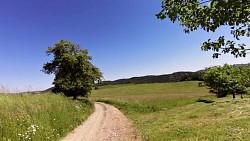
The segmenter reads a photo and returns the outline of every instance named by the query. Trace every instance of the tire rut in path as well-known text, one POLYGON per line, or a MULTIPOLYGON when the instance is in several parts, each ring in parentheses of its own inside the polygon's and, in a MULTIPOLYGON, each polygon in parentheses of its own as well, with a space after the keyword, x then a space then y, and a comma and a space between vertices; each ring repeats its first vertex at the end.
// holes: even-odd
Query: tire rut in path
POLYGON ((63 141, 140 141, 140 138, 135 135, 131 124, 123 114, 116 108, 108 104, 100 103, 95 103, 95 111, 83 124, 78 127, 64 138, 63 141))

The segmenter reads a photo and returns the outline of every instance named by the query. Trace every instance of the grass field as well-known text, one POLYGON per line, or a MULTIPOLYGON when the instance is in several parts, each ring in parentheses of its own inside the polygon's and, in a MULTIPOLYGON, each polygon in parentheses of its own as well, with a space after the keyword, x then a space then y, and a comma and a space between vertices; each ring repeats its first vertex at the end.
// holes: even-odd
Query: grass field
POLYGON ((175 141, 188 140, 192 141, 209 140, 250 140, 250 99, 246 98, 242 100, 238 98, 233 100, 231 96, 229 97, 218 99, 207 92, 209 91, 203 87, 198 87, 198 82, 178 82, 176 83, 146 84, 136 85, 131 84, 129 85, 117 85, 100 87, 99 90, 93 91, 92 96, 92 100, 101 101, 112 104, 122 110, 131 120, 136 128, 138 133, 146 140, 154 141, 177 140, 175 141))
POLYGON ((197 98, 211 96, 211 94, 209 94, 207 89, 203 87, 198 87, 198 82, 192 81, 188 81, 190 82, 167 83, 140 84, 113 85, 104 86, 99 88, 99 90, 96 90, 92 92, 91 99, 94 100, 114 100, 118 102, 135 103, 135 104, 151 106, 162 108, 169 108, 188 104, 195 103, 197 99, 197 98))
POLYGON ((0 141, 24 141, 28 140, 39 141, 48 140, 53 141, 57 141, 63 137, 69 132, 73 130, 76 126, 89 116, 93 108, 92 104, 81 101, 74 101, 68 98, 58 95, 51 94, 37 94, 36 95, 26 94, 19 95, 3 94, 0 95, 0 141))

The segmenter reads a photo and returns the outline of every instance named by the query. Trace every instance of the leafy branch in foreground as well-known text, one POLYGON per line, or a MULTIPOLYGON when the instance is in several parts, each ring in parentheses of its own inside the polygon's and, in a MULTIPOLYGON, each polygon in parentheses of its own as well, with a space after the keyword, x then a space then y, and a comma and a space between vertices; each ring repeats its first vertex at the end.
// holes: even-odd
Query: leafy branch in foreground
POLYGON ((173 22, 179 21, 180 25, 184 27, 184 32, 189 33, 198 29, 201 29, 208 32, 215 32, 219 27, 224 26, 230 26, 230 32, 233 36, 234 40, 227 40, 224 36, 220 36, 217 40, 211 41, 211 39, 203 43, 201 48, 204 52, 210 50, 214 51, 213 58, 218 58, 220 54, 225 54, 230 53, 235 57, 245 57, 250 51, 250 47, 247 47, 244 43, 240 43, 240 39, 243 37, 250 37, 250 0, 163 0, 162 5, 162 9, 160 13, 156 14, 157 18, 162 20, 168 17, 173 22))

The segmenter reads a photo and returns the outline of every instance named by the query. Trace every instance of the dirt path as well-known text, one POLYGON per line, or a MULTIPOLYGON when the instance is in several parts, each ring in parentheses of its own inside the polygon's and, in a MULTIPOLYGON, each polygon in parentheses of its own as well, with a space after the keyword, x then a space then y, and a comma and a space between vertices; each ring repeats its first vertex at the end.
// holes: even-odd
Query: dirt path
POLYGON ((110 105, 102 103, 95 103, 95 111, 83 124, 78 127, 64 138, 63 141, 140 141, 140 138, 135 135, 132 127, 130 123, 124 115, 116 108, 110 105))

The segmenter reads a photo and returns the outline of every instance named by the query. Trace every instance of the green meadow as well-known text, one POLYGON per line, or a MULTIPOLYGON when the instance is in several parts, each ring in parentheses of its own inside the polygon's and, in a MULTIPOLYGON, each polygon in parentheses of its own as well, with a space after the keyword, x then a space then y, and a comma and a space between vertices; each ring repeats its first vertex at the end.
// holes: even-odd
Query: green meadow
POLYGON ((198 82, 194 81, 187 81, 187 82, 165 83, 138 84, 113 85, 109 85, 100 87, 98 90, 92 91, 91 98, 91 99, 95 101, 98 100, 113 100, 117 102, 125 103, 129 104, 134 103, 132 104, 151 106, 159 108, 170 108, 183 105, 191 104, 196 102, 197 98, 210 96, 212 95, 208 93, 208 90, 204 87, 198 87, 198 82))
POLYGON ((41 141, 47 140, 52 141, 57 141, 65 136, 76 127, 91 114, 93 108, 93 104, 82 101, 73 101, 72 98, 68 98, 61 95, 57 95, 48 93, 46 94, 20 94, 16 95, 12 94, 0 94, 0 141, 22 141, 26 140, 41 141))
POLYGON ((198 82, 194 81, 188 82, 165 83, 143 84, 110 85, 99 87, 99 89, 92 92, 91 100, 96 101, 102 101, 113 105, 122 110, 135 126, 137 133, 146 140, 155 141, 164 141, 168 140, 185 141, 189 140, 192 141, 209 140, 213 141, 222 140, 250 140, 250 100, 248 96, 243 99, 238 98, 234 99, 230 96, 218 99, 213 95, 209 94, 207 89, 204 87, 198 87, 198 82))

